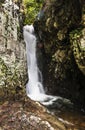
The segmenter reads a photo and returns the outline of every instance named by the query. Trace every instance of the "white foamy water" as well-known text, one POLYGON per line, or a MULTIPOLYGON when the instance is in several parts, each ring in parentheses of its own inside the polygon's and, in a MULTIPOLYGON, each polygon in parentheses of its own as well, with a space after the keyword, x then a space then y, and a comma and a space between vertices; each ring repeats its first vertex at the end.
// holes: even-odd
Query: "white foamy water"
POLYGON ((53 96, 45 94, 45 92, 42 82, 42 75, 37 65, 36 50, 36 38, 34 34, 33 35, 34 31, 34 27, 31 25, 28 25, 24 26, 23 30, 24 40, 26 44, 27 61, 28 71, 28 82, 26 86, 26 88, 27 96, 31 98, 32 100, 41 102, 42 104, 46 105, 50 105, 55 101, 58 99, 62 99, 61 97, 53 96), (39 80, 39 79, 39 74, 41 78, 41 80, 39 80))

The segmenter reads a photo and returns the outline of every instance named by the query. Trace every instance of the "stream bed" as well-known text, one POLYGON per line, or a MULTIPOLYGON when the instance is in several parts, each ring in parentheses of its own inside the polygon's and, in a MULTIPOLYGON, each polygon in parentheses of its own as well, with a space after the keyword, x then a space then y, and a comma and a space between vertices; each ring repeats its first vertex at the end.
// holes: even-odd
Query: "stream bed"
POLYGON ((76 106, 71 105, 70 107, 70 105, 66 106, 65 105, 64 103, 59 109, 59 107, 55 108, 51 109, 53 108, 48 108, 52 115, 57 116, 55 117, 59 119, 58 120, 65 124, 66 128, 66 130, 67 130, 69 126, 70 126, 72 130, 85 130, 85 113, 84 109, 79 110, 76 106), (77 128, 74 128, 75 127, 77 128))

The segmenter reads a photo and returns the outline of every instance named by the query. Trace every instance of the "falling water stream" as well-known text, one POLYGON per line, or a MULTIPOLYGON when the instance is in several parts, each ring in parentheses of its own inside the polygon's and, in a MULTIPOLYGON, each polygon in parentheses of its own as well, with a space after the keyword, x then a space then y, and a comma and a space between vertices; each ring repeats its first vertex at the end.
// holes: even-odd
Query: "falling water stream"
POLYGON ((31 98, 32 100, 41 102, 42 104, 46 105, 50 105, 55 101, 59 99, 63 99, 61 97, 53 96, 45 94, 45 92, 42 82, 42 75, 37 65, 36 50, 36 38, 34 34, 34 27, 31 25, 27 25, 25 26, 24 26, 23 30, 24 40, 26 44, 27 61, 28 73, 28 77, 29 79, 27 84, 26 87, 27 96, 31 98))

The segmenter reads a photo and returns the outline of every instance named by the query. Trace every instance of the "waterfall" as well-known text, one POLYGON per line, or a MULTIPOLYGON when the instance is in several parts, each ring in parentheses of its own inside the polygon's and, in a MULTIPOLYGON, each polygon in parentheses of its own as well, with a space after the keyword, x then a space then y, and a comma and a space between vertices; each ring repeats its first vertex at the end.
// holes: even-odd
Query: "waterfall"
POLYGON ((32 100, 41 102, 43 104, 49 106, 47 105, 52 105, 53 103, 54 102, 58 100, 58 99, 62 99, 61 97, 53 96, 45 94, 45 92, 42 82, 42 76, 40 71, 37 65, 36 50, 36 38, 34 34, 34 27, 31 25, 27 25, 23 27, 23 30, 24 40, 26 44, 27 61, 28 73, 28 82, 26 86, 26 88, 27 96, 31 98, 32 100), (39 75, 41 75, 40 78, 41 76, 41 80, 39 80, 39 75))
MULTIPOLYGON (((26 45, 27 59, 28 71, 29 83, 28 81, 26 89, 27 91, 27 95, 30 96, 30 95, 35 98, 32 99, 34 99, 38 96, 40 96, 40 94, 44 94, 45 93, 43 88, 42 81, 41 83, 42 79, 41 80, 40 82, 39 79, 39 75, 40 71, 37 65, 36 52, 36 38, 34 34, 33 35, 34 29, 32 25, 28 26, 30 25, 26 25, 24 28, 24 38, 26 45)), ((42 78, 42 76, 40 77, 42 78)))

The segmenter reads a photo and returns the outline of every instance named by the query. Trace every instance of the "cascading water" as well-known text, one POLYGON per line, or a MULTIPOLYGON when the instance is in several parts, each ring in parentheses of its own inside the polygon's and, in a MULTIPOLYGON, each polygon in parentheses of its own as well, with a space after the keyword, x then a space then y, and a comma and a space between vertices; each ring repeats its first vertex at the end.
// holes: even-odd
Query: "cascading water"
POLYGON ((26 44, 27 61, 28 69, 28 74, 29 80, 26 86, 26 88, 27 96, 31 98, 33 100, 38 101, 45 105, 50 105, 57 100, 59 99, 63 100, 62 99, 61 97, 53 96, 45 94, 45 93, 42 82, 42 76, 40 71, 37 65, 36 52, 36 38, 34 34, 33 35, 34 31, 34 27, 31 25, 28 25, 24 26, 23 30, 24 40, 26 44), (39 80, 39 75, 41 75, 40 78, 41 76, 41 80, 39 80))
POLYGON ((27 58, 28 72, 29 82, 27 84, 27 88, 26 86, 27 90, 27 94, 31 99, 36 100, 40 100, 36 98, 39 98, 40 94, 44 94, 45 93, 43 87, 42 83, 39 81, 39 75, 40 71, 37 65, 36 52, 36 38, 33 33, 34 31, 34 29, 32 25, 28 26, 30 25, 26 25, 24 28, 24 38, 26 45, 27 58))

